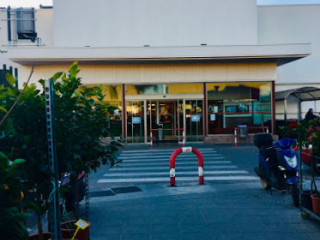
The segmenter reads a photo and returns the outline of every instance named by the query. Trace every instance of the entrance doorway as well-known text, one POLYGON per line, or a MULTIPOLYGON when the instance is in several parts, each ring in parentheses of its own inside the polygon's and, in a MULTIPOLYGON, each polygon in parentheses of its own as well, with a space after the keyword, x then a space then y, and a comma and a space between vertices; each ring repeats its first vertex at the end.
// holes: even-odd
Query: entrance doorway
POLYGON ((183 139, 183 128, 186 135, 186 141, 203 141, 203 100, 186 100, 180 99, 178 100, 147 100, 127 101, 127 143, 144 143, 151 142, 150 132, 153 128, 153 142, 177 142, 182 143, 183 139))
POLYGON ((148 142, 151 141, 150 136, 150 132, 153 128, 153 140, 156 142, 178 142, 182 141, 182 136, 183 132, 182 129, 184 125, 183 122, 183 105, 182 100, 147 100, 147 131, 148 137, 147 135, 148 142))

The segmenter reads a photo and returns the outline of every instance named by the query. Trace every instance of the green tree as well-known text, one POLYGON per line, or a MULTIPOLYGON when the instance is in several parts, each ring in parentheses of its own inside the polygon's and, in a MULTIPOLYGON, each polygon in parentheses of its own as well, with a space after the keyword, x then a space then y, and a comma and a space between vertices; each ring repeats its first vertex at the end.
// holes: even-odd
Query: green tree
POLYGON ((22 181, 21 165, 24 165, 25 160, 21 159, 17 159, 12 161, 4 154, 0 151, 0 226, 1 238, 5 239, 16 240, 24 240, 28 238, 28 233, 24 224, 27 215, 19 210, 21 208, 20 203, 24 196, 22 191, 23 187, 22 181))
MULTIPOLYGON (((54 83, 54 101, 55 111, 54 115, 56 151, 60 177, 63 172, 74 172, 76 177, 82 171, 88 173, 92 170, 96 171, 101 165, 108 164, 112 167, 117 163, 116 153, 121 143, 113 141, 109 142, 103 141, 108 132, 108 113, 114 109, 103 102, 104 94, 100 86, 89 89, 81 86, 81 79, 77 76, 79 72, 78 64, 74 62, 67 73, 57 72, 51 79, 54 83)), ((24 168, 25 182, 25 194, 24 205, 32 209, 38 214, 39 231, 40 235, 42 231, 40 216, 47 211, 48 205, 47 201, 52 189, 51 181, 52 177, 48 165, 47 132, 46 125, 44 80, 38 80, 43 87, 42 91, 36 88, 34 84, 27 85, 21 97, 7 119, 0 127, 0 151, 4 152, 12 159, 25 159, 26 163, 24 168)), ((17 99, 21 91, 13 86, 12 76, 8 76, 11 87, 0 86, 0 119, 3 119, 4 115, 17 99)), ((76 185, 78 183, 73 179, 76 185)))

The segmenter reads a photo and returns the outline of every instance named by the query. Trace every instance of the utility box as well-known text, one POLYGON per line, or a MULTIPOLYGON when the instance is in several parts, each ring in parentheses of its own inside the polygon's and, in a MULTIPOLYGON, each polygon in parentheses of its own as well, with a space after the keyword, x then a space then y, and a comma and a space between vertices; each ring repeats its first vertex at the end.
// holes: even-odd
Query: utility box
POLYGON ((247 137, 248 135, 248 130, 247 125, 238 125, 238 136, 241 137, 247 137))
POLYGON ((162 124, 158 124, 158 140, 164 140, 164 136, 163 125, 162 124))

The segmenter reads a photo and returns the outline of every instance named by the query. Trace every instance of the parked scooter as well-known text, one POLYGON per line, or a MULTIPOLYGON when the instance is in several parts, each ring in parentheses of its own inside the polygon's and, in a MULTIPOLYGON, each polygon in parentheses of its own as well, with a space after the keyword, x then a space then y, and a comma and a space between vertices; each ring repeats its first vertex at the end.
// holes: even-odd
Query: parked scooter
POLYGON ((292 148, 295 143, 295 139, 280 139, 279 141, 273 142, 273 138, 271 134, 267 133, 259 133, 254 136, 254 143, 259 149, 258 157, 259 161, 259 166, 254 168, 255 173, 260 177, 261 185, 265 190, 269 190, 273 188, 280 190, 290 190, 292 196, 293 204, 297 207, 299 204, 299 191, 298 187, 299 177, 299 164, 297 154, 292 148))
MULTIPOLYGON (((69 212, 73 210, 75 206, 76 202, 76 192, 75 185, 76 184, 71 181, 71 174, 69 173, 65 173, 62 178, 60 184, 60 188, 62 188, 62 196, 60 200, 60 205, 64 204, 66 211, 69 212)), ((78 194, 79 198, 79 202, 83 200, 85 193, 85 183, 84 179, 85 175, 83 172, 78 175, 77 181, 78 180, 79 187, 78 194)))

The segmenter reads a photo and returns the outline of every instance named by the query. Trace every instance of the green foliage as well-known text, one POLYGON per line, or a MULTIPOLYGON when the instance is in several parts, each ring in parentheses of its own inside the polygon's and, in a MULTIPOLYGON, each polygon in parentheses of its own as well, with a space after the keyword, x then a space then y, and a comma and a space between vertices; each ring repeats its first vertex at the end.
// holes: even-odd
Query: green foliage
POLYGON ((9 159, 4 153, 0 152, 0 226, 1 238, 5 239, 18 240, 23 240, 27 239, 28 235, 26 228, 23 223, 27 216, 26 214, 19 212, 18 208, 20 207, 21 193, 23 189, 22 178, 22 173, 21 169, 24 165, 25 161, 22 159, 18 159, 11 162, 9 159))
POLYGON ((290 129, 290 127, 288 126, 279 126, 279 135, 280 139, 285 138, 287 138, 296 139, 297 135, 297 131, 296 128, 290 129))
MULTIPOLYGON (((67 73, 58 72, 51 77, 54 83, 55 131, 55 138, 57 158, 60 176, 65 172, 79 173, 83 171, 88 173, 92 170, 96 171, 101 165, 108 164, 113 167, 117 162, 116 153, 121 143, 113 141, 107 144, 102 141, 109 133, 107 116, 114 108, 103 103, 104 95, 101 87, 87 88, 81 86, 81 80, 78 76, 79 71, 78 64, 74 62, 67 73)), ((4 152, 9 158, 14 159, 13 165, 20 165, 25 161, 22 174, 25 180, 24 187, 25 198, 23 204, 41 215, 47 211, 48 205, 47 200, 52 190, 51 177, 48 162, 47 135, 45 107, 45 95, 44 86, 45 80, 41 79, 39 83, 44 88, 41 92, 33 83, 26 87, 24 93, 6 121, 0 128, 0 151, 4 152)), ((0 120, 5 115, 5 110, 10 108, 22 91, 13 86, 12 77, 6 76, 12 87, 0 86, 0 120)))
POLYGON ((300 148, 308 148, 309 145, 313 145, 312 146, 313 155, 319 155, 320 153, 320 120, 319 118, 315 118, 315 119, 307 121, 308 120, 304 120, 299 123, 297 127, 298 140, 300 148))
POLYGON ((108 136, 108 120, 107 115, 115 109, 107 105, 103 102, 105 96, 101 87, 87 88, 81 86, 81 80, 77 75, 79 71, 77 63, 74 63, 70 68, 68 74, 59 73, 53 77, 55 94, 54 99, 56 126, 56 144, 59 162, 59 168, 61 172, 69 172, 73 171, 77 173, 84 171, 88 173, 92 170, 96 171, 97 168, 104 164, 108 164, 112 167, 116 162, 116 153, 120 144, 117 142, 112 142, 109 144, 102 144, 101 140, 108 136))
POLYGON ((8 83, 12 86, 14 86, 15 82, 15 80, 13 76, 11 74, 7 73, 5 76, 8 83))

